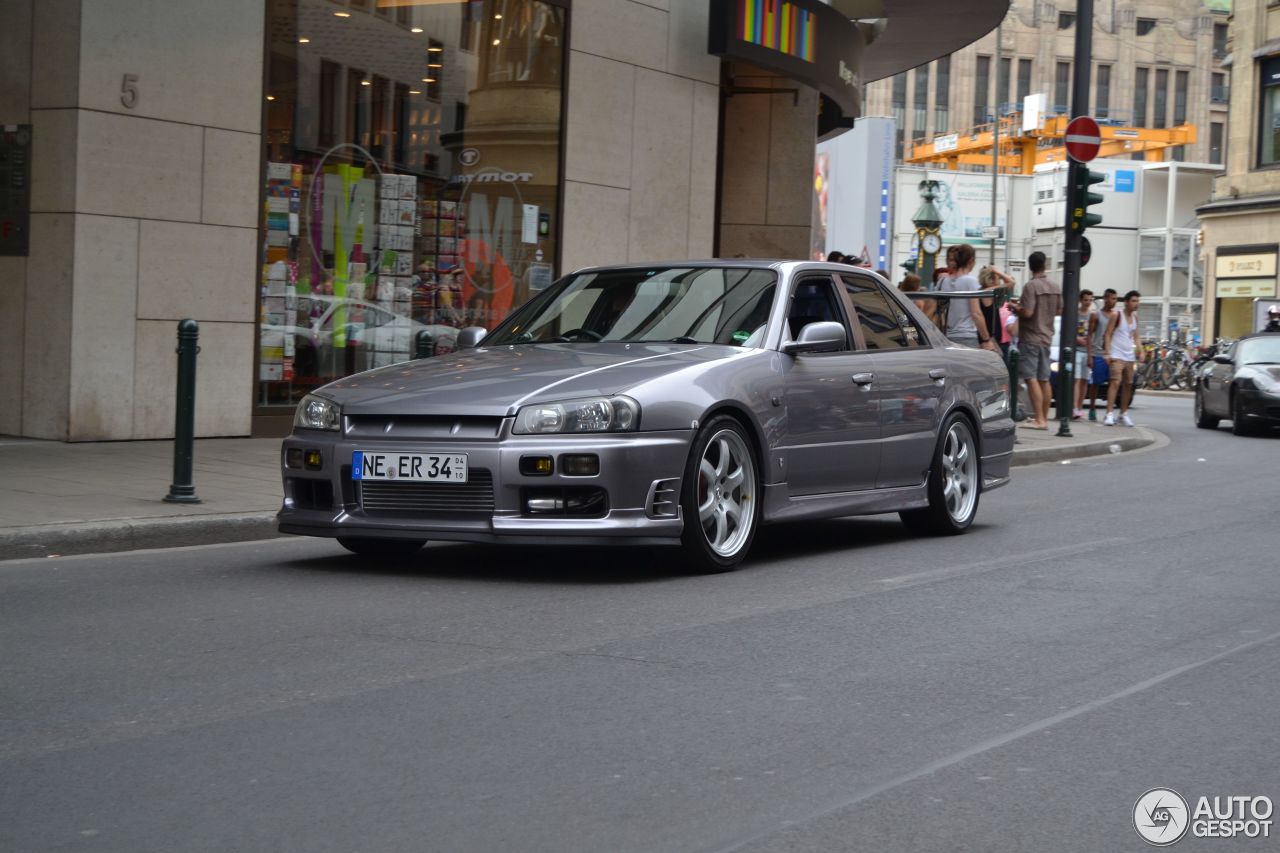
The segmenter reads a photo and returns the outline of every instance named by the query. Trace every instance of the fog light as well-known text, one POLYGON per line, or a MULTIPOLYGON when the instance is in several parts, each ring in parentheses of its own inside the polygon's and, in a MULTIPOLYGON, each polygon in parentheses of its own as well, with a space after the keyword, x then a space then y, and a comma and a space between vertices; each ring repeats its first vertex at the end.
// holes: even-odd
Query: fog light
POLYGON ((560 459, 561 473, 568 476, 595 476, 599 474, 600 468, 599 459, 596 454, 576 454, 572 455, 562 455, 560 459))
POLYGON ((322 466, 322 453, 318 450, 310 449, 305 452, 305 468, 312 470, 319 470, 322 466))
POLYGON ((523 456, 520 460, 519 468, 521 473, 525 475, 536 476, 546 476, 552 474, 554 467, 552 458, 548 456, 523 456))
POLYGON ((303 452, 301 448, 289 448, 286 452, 285 460, 287 468, 303 468, 303 452))

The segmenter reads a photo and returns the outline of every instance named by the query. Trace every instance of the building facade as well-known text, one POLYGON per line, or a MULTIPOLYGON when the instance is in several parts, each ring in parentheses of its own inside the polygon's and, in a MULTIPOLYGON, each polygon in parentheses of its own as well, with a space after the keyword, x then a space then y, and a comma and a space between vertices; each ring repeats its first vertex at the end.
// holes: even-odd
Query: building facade
MULTIPOLYGON (((1221 164, 1227 125, 1229 70, 1221 65, 1226 53, 1229 2, 1192 0, 1111 1, 1094 4, 1093 59, 1089 110, 1097 119, 1130 126, 1159 128, 1190 124, 1197 128, 1197 143, 1172 149, 1169 159, 1221 164)), ((913 144, 947 133, 968 131, 1022 108, 1025 95, 1044 92, 1050 112, 1069 114, 1074 61, 1075 3, 1046 0, 1014 0, 998 33, 992 32, 956 53, 868 85, 866 114, 894 116, 898 126, 898 158, 913 144)))
POLYGON ((0 205, 0 433, 64 440, 164 438, 173 435, 176 325, 189 317, 201 326, 195 429, 201 437, 282 433, 301 394, 339 376, 409 357, 417 347, 445 354, 463 325, 488 325, 565 271, 593 264, 723 255, 806 257, 809 251, 813 152, 819 125, 837 129, 857 114, 863 82, 958 48, 1000 20, 1008 0, 980 0, 962 27, 895 29, 892 9, 876 22, 858 22, 867 4, 846 0, 323 0, 0 0, 0 158, 5 180, 0 205))
POLYGON ((1277 281, 1277 257, 1280 244, 1280 6, 1267 0, 1238 0, 1234 6, 1230 29, 1231 116, 1224 173, 1215 181, 1212 198, 1197 210, 1203 224, 1203 257, 1207 273, 1205 326, 1217 336, 1234 338, 1258 329, 1267 306, 1280 303, 1277 281))

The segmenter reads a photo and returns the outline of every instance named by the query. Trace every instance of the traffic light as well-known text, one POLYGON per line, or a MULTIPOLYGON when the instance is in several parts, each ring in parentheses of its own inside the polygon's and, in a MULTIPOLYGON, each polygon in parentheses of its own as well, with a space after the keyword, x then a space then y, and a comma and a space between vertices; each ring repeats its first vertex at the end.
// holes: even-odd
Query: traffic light
POLYGON ((1089 206, 1098 204, 1104 200, 1102 195, 1089 191, 1092 185, 1105 182, 1106 174, 1093 172, 1080 165, 1075 171, 1075 184, 1072 188, 1071 201, 1071 227, 1073 231, 1079 233, 1091 226, 1100 224, 1103 220, 1100 214, 1088 212, 1089 206))

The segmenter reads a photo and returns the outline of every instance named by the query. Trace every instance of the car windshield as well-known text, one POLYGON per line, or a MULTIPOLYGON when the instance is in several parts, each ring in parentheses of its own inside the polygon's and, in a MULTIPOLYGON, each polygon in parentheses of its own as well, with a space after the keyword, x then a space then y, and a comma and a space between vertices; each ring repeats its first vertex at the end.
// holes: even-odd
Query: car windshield
POLYGON ((659 267, 596 271, 568 277, 518 309, 484 340, 485 346, 545 342, 593 342, 597 341, 703 343, 756 347, 761 345, 776 287, 776 275, 772 270, 716 267, 659 267))
POLYGON ((1264 337, 1252 338, 1239 341, 1234 352, 1234 359, 1237 364, 1280 364, 1280 335, 1269 335, 1264 337))

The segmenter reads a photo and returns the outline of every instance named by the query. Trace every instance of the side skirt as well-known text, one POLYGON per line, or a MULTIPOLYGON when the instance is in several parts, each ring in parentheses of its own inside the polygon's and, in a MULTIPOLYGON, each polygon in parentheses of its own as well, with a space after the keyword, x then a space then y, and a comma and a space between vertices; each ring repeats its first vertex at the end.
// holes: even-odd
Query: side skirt
POLYGON ((927 507, 927 483, 913 486, 839 493, 835 494, 792 497, 789 493, 787 484, 765 485, 764 496, 763 521, 767 523, 805 519, 831 518, 845 516, 878 514, 927 507))

